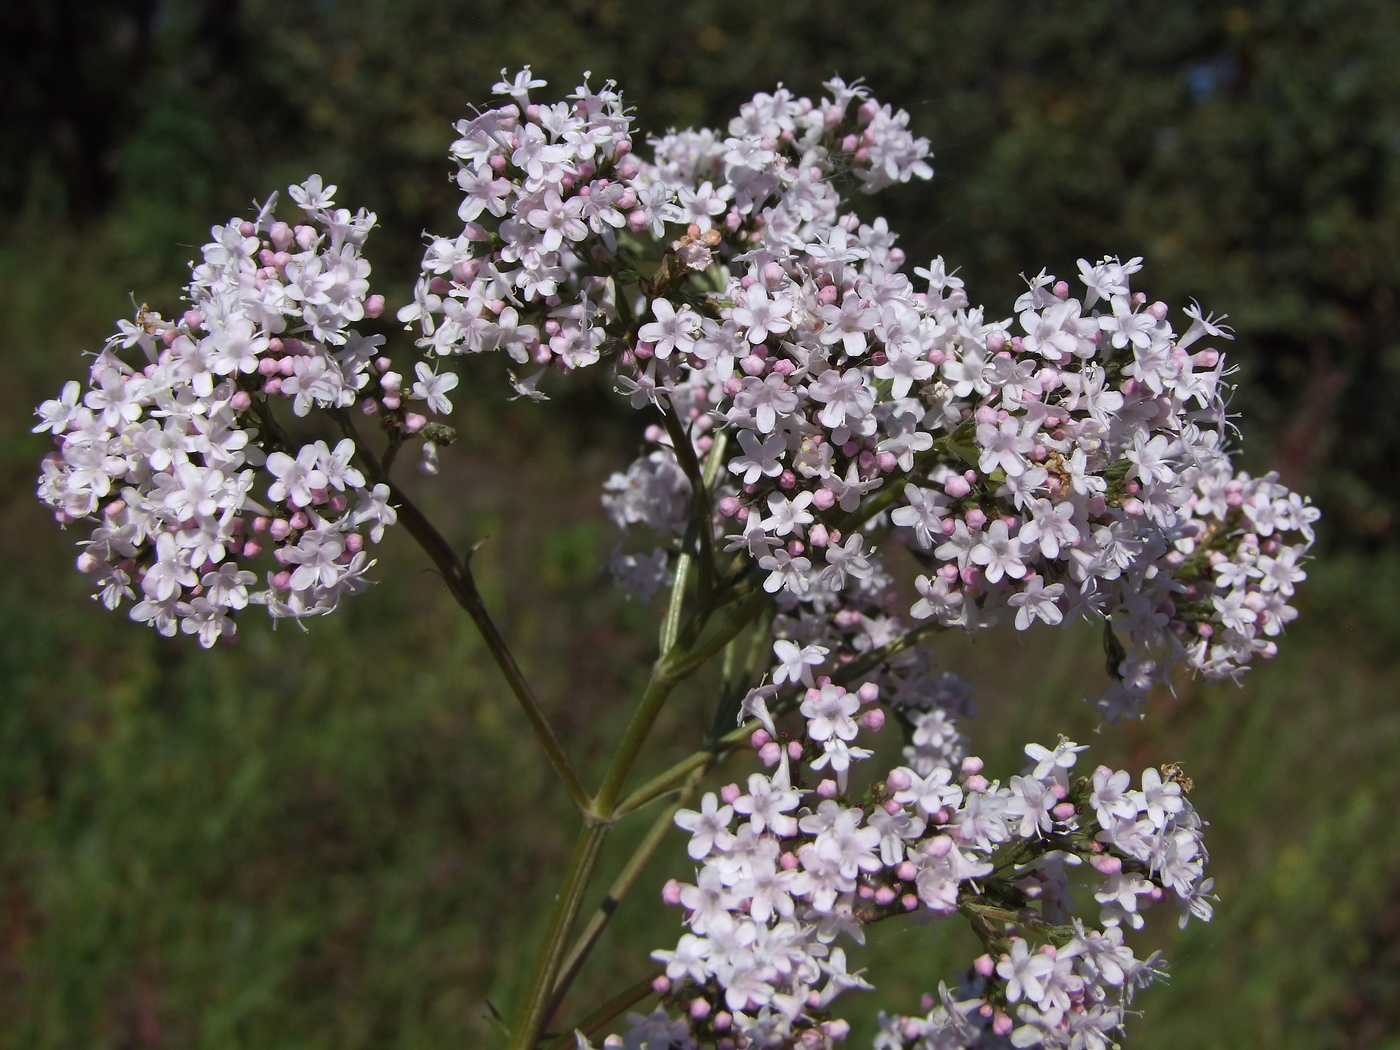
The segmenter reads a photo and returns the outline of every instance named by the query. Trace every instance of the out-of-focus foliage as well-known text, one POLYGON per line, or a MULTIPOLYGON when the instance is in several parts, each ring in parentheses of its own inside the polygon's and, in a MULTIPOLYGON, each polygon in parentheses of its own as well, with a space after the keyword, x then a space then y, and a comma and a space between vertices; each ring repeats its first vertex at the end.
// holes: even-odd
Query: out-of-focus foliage
MULTIPOLYGON (((944 253, 982 302, 1010 302, 1020 271, 1072 274, 1077 256, 1147 255, 1142 285, 1173 304, 1193 295, 1237 324, 1241 407, 1257 456, 1324 503, 1337 560, 1315 566, 1279 661, 1247 682, 1162 704, 1130 734, 1104 733, 1105 762, 1184 761, 1210 818, 1220 917, 1169 948, 1176 980, 1145 995, 1134 1046, 1379 1046, 1400 1027, 1393 928, 1399 923, 1394 622, 1395 560, 1357 555, 1388 537, 1400 502, 1400 298, 1400 7, 1389 0, 1223 4, 1194 0, 908 2, 553 0, 42 0, 0 10, 0 323, 9 380, 0 391, 0 989, 0 1047, 491 1045, 488 999, 508 1013, 526 968, 532 921, 566 852, 558 793, 467 625, 402 536, 383 552, 375 592, 307 633, 255 631, 234 653, 202 654, 188 638, 165 641, 86 602, 66 541, 33 501, 31 481, 47 442, 26 433, 32 405, 55 393, 135 296, 165 308, 210 224, 315 169, 384 221, 369 243, 377 278, 408 288, 425 227, 446 229, 456 208, 445 153, 452 121, 488 92, 501 67, 525 64, 566 88, 586 69, 619 80, 644 128, 722 122, 755 90, 817 91, 831 73, 864 77, 933 140, 937 178, 880 202, 913 259, 944 253)), ((549 409, 502 404, 500 383, 470 363, 456 420, 464 434, 436 487, 454 540, 490 538, 477 557, 494 608, 585 769, 649 644, 647 614, 617 601, 590 568, 609 548, 595 486, 629 451, 601 393, 584 387, 549 409), (563 504, 569 525, 549 528, 532 505, 563 504)), ((1045 632, 1026 643, 945 647, 946 666, 987 683, 975 732, 990 762, 1005 720, 1032 736, 1089 732, 1088 709, 1064 716, 1101 664, 1095 640, 1045 632)), ((677 852, 656 862, 580 985, 579 1004, 645 972, 660 879, 683 862, 677 852)), ((872 945, 884 989, 910 1005, 947 958, 925 930, 897 930, 872 945)), ((707 726, 708 704, 679 697, 656 768, 707 726)))

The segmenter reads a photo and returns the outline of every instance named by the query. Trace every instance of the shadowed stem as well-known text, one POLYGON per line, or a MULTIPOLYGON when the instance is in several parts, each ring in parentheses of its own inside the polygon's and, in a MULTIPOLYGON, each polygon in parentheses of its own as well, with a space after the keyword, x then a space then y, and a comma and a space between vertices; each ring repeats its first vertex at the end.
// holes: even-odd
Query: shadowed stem
POLYGON ((609 825, 589 822, 581 831, 562 884, 555 899, 548 932, 539 953, 523 1003, 512 1027, 509 1050, 533 1050, 548 1018, 548 1009, 552 1003, 552 993, 567 944, 609 825))
POLYGON ((399 520, 436 565, 453 596, 473 621, 545 750, 549 760, 579 811, 590 821, 592 816, 592 801, 580 781, 533 691, 486 607, 467 561, 462 559, 426 516, 392 480, 359 439, 348 417, 341 414, 338 418, 342 427, 355 442, 358 454, 375 480, 388 485, 393 503, 397 506, 399 520))
POLYGON ((693 512, 698 534, 699 554, 699 597, 702 605, 708 602, 715 584, 714 527, 709 488, 710 483, 702 473, 690 436, 673 407, 668 407, 661 413, 678 461, 691 486, 694 501, 693 512))
POLYGON ((577 1046, 575 1031, 591 1036, 612 1020, 653 993, 653 983, 659 974, 655 973, 641 979, 611 999, 596 1011, 575 1025, 550 1046, 549 1050, 566 1050, 577 1046))
POLYGON ((669 831, 676 813, 688 802, 705 770, 696 771, 681 787, 677 798, 658 815, 649 830, 609 889, 607 894, 574 944, 564 962, 554 988, 550 1014, 556 1009, 581 970, 588 956, 618 907, 625 898, 669 831))

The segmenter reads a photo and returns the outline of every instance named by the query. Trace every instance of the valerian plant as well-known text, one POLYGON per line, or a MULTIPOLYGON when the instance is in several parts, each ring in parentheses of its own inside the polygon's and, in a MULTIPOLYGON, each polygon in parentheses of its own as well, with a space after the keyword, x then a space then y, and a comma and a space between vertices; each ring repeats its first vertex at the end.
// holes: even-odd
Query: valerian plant
POLYGON ((1112 682, 1091 701, 1109 722, 1131 717, 1178 669, 1222 679, 1275 652, 1318 515, 1305 498, 1231 467, 1220 341, 1230 330, 1194 304, 1176 312, 1132 287, 1141 259, 1080 261, 1075 285, 1040 272, 1004 318, 974 305, 942 258, 911 270, 884 221, 861 222, 841 196, 932 176, 927 142, 910 134, 907 115, 836 79, 818 102, 779 90, 746 103, 726 131, 672 131, 635 153, 630 117, 612 83, 541 104, 529 69, 495 86, 504 102, 460 122, 453 146, 462 230, 429 238, 414 296, 397 314, 416 338, 394 356, 357 326, 385 310, 361 251, 376 217, 338 207, 319 175, 289 189, 296 218, 281 219, 276 198, 212 231, 176 319, 142 309, 38 416, 59 447, 44 461, 39 493, 65 525, 84 528, 78 565, 103 603, 161 631, 229 641, 253 604, 282 619, 322 616, 365 587, 372 545, 394 524, 411 532, 481 632, 580 815, 581 829, 510 1037, 510 1047, 829 1047, 847 1037, 837 999, 871 984, 852 956, 875 921, 966 920, 985 948, 963 976, 929 991, 915 1013, 882 1014, 879 1049, 1116 1045, 1134 993, 1164 971, 1126 941, 1152 903, 1173 902, 1185 921, 1212 915, 1202 827, 1180 770, 1084 768, 1077 743, 1026 744, 1027 767, 989 776, 960 729, 971 687, 935 667, 923 643, 935 630, 1101 623, 1112 682), (416 445, 430 473, 448 442, 455 356, 504 352, 515 396, 545 401, 551 377, 607 362, 622 396, 651 419, 642 456, 607 482, 602 502, 629 539, 610 563, 620 585, 644 601, 665 594, 657 658, 600 784, 586 788, 479 595, 469 565, 392 480, 400 451, 416 445), (613 911, 672 825, 685 831, 693 867, 664 886, 685 930, 652 954, 660 967, 585 1018, 554 1017, 613 911), (673 689, 713 659, 722 663, 713 731, 690 757, 639 785, 631 774, 673 689), (649 806, 660 814, 591 919, 580 912, 609 828, 649 806), (902 765, 866 774, 867 739, 893 717, 905 735, 902 765), (747 745, 760 766, 743 780, 701 792, 712 766, 747 745), (914 603, 899 599, 884 551, 919 566, 914 603), (294 441, 297 416, 321 420, 321 439, 294 441))

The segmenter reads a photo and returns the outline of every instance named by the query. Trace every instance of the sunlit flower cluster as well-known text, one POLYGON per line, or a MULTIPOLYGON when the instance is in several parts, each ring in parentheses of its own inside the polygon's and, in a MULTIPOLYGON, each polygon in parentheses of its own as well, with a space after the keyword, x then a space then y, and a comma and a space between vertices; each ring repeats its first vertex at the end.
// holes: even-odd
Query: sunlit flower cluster
MULTIPOLYGON (((78 562, 108 609, 131 603, 130 615, 168 636, 183 630, 207 647, 235 633, 235 615, 250 604, 264 604, 274 617, 305 617, 331 612, 343 596, 362 590, 371 561, 365 547, 397 519, 386 485, 367 483, 351 440, 295 442, 282 431, 271 406, 285 403, 293 420, 319 410, 344 411, 356 406, 400 410, 401 398, 424 397, 438 412, 451 409, 442 393, 457 377, 435 377, 422 365, 418 383, 406 391, 380 349, 384 336, 363 336, 354 325, 383 311, 383 298, 369 293, 369 265, 360 254, 375 215, 333 207, 334 188, 315 176, 290 191, 304 218, 296 227, 275 219, 275 195, 252 220, 235 218, 213 230, 187 289, 189 309, 171 321, 143 306, 93 360, 86 389, 71 380, 57 398, 40 405, 38 431, 52 432, 59 450, 45 459, 38 493, 64 523, 93 522, 78 562), (276 563, 263 580, 248 566, 266 551, 276 563)), ((399 413, 416 429, 427 420, 399 413)))

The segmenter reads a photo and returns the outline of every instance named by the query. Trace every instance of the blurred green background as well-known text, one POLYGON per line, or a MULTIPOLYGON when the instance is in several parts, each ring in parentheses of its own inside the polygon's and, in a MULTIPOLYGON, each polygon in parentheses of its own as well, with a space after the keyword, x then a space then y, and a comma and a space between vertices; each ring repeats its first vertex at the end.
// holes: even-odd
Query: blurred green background
MULTIPOLYGON (((981 715, 968 729, 988 762, 1018 765, 1018 742, 1064 731, 1095 744, 1094 758, 1132 766, 1182 761, 1208 820, 1220 902, 1215 923, 1178 934, 1166 915, 1148 933, 1167 948, 1174 979, 1144 994, 1128 1032, 1135 1047, 1400 1047, 1400 744, 1397 516, 1400 501, 1400 7, 1391 0, 1225 4, 1200 0, 741 2, 350 0, 13 0, 0 11, 0 321, 9 373, 0 395, 0 803, 0 1048, 492 1046, 491 1003, 509 1016, 572 834, 557 787, 473 630, 402 535, 384 543, 374 590, 304 632, 246 621, 241 645, 211 654, 104 613, 86 598, 69 542, 31 497, 44 439, 28 433, 33 406, 74 375, 135 298, 168 311, 209 226, 314 169, 382 219, 369 247, 379 290, 403 301, 425 229, 448 230, 455 211, 445 152, 452 120, 486 97, 500 67, 530 63, 562 93, 587 69, 618 80, 645 131, 726 121, 743 99, 778 82, 814 94, 828 75, 862 76, 933 142, 936 178, 878 201, 914 262, 943 253, 993 314, 1007 313, 1022 271, 1073 274, 1076 257, 1146 255, 1141 288, 1178 305, 1191 297, 1231 315, 1246 466, 1277 470, 1325 507, 1325 534, 1281 656, 1236 686, 1191 689, 1157 704, 1140 725, 1098 733, 1080 697, 1104 684, 1092 632, 940 641, 942 665, 978 681, 981 715)), ((437 483, 416 486, 455 542, 485 541, 476 561, 487 597, 582 767, 596 771, 653 647, 654 612, 620 601, 596 568, 615 540, 598 504, 598 484, 637 450, 637 423, 610 400, 602 377, 584 377, 549 407, 505 403, 499 363, 465 362, 455 422, 463 434, 437 483)), ((654 903, 661 880, 685 867, 676 848, 660 854, 606 936, 566 1014, 646 971, 648 950, 674 940, 677 916, 654 903)), ((865 1026, 877 1008, 908 1009, 969 947, 952 926, 876 930, 866 959, 882 992, 850 1005, 865 1026)), ((648 765, 684 754, 710 718, 703 682, 674 700, 648 765)), ((616 864, 639 828, 624 827, 611 844, 616 864)))

